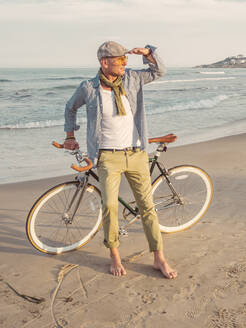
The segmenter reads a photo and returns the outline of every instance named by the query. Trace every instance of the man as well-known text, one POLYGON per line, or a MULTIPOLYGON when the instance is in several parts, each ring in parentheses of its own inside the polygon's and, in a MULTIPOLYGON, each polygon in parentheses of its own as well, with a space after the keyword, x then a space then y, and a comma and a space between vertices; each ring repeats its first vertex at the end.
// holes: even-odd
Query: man
POLYGON ((164 75, 164 66, 158 56, 155 47, 135 48, 129 51, 118 43, 111 41, 107 41, 100 46, 97 53, 100 64, 100 69, 96 77, 90 80, 82 82, 66 106, 65 115, 65 129, 67 136, 63 146, 68 149, 74 149, 79 147, 73 132, 80 128, 76 123, 76 112, 78 108, 85 104, 87 112, 87 144, 88 156, 97 167, 101 189, 103 204, 104 245, 110 249, 111 262, 110 271, 114 276, 121 276, 126 274, 126 270, 122 265, 118 249, 119 243, 118 218, 118 193, 122 173, 124 173, 133 191, 142 220, 143 226, 150 248, 154 255, 154 268, 161 271, 166 278, 172 279, 177 276, 177 272, 170 267, 164 257, 162 249, 162 240, 157 215, 153 204, 149 171, 148 156, 145 150, 147 145, 147 136, 146 117, 143 102, 143 85, 152 81, 164 75), (126 69, 127 61, 126 53, 143 56, 143 64, 149 64, 149 69, 136 70, 126 69))

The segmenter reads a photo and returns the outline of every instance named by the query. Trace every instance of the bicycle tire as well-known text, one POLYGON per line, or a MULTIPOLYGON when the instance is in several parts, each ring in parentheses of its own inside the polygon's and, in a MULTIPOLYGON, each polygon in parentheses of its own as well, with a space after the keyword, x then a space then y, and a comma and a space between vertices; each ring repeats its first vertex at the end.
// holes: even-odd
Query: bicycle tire
POLYGON ((67 205, 71 199, 79 183, 76 181, 70 181, 55 186, 44 193, 34 204, 27 217, 26 226, 26 230, 27 236, 31 244, 38 250, 44 253, 55 254, 60 254, 78 249, 87 243, 92 239, 100 228, 102 224, 101 193, 95 186, 89 184, 85 190, 77 211, 71 223, 67 221, 70 213, 65 212, 67 205))
POLYGON ((156 178, 152 185, 153 200, 154 200, 156 211, 159 219, 159 223, 161 232, 172 233, 182 231, 189 228, 199 221, 209 208, 213 195, 213 185, 210 177, 204 170, 195 166, 184 165, 175 167, 168 170, 169 178, 175 190, 182 201, 182 204, 178 204, 163 174, 156 178))

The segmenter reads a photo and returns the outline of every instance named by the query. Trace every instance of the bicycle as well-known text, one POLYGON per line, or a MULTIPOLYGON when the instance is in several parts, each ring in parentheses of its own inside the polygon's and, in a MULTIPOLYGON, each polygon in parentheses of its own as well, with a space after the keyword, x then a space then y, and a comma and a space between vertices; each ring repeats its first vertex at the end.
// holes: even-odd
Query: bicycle
MULTIPOLYGON (((70 166, 79 173, 73 181, 64 182, 53 187, 40 196, 33 205, 27 217, 26 226, 27 237, 32 245, 38 250, 44 253, 59 254, 78 249, 90 241, 98 231, 102 224, 101 194, 99 189, 88 181, 90 176, 99 182, 97 174, 92 169, 92 162, 78 149, 71 152, 76 158, 79 165, 70 166), (87 166, 81 166, 84 161, 87 166)), ((204 170, 198 167, 189 165, 182 165, 167 169, 158 160, 161 153, 167 150, 167 144, 175 141, 177 136, 170 135, 149 139, 149 143, 157 143, 158 145, 153 157, 149 158, 151 177, 155 168, 159 169, 159 175, 152 181, 152 190, 155 207, 158 215, 161 232, 172 233, 186 230, 198 222, 208 209, 213 196, 213 185, 210 177, 204 170)), ((118 200, 123 206, 123 218, 127 221, 120 229, 120 234, 126 234, 126 227, 140 218, 135 201, 127 202, 120 196, 118 200)), ((63 148, 63 145, 53 142, 54 147, 63 148)))

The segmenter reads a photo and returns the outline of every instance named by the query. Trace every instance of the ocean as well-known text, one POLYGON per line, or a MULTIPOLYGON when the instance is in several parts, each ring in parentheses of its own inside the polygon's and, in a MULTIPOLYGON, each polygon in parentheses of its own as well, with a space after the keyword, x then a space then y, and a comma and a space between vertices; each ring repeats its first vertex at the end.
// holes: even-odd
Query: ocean
MULTIPOLYGON (((64 175, 74 172, 70 168, 73 158, 68 152, 54 148, 51 144, 54 139, 62 144, 65 135, 63 130, 64 118, 64 109, 66 103, 82 80, 94 77, 97 72, 98 68, 35 68, 15 69, 0 68, 0 138, 1 142, 0 163, 0 184, 64 175)), ((167 72, 164 77, 145 86, 145 105, 148 122, 149 137, 159 136, 174 132, 179 137, 175 146, 193 143, 246 132, 246 69, 212 69, 190 68, 167 68, 167 72)), ((82 150, 86 151, 86 116, 85 107, 78 109, 78 122, 81 126, 76 135, 82 150)), ((148 151, 153 150, 152 145, 148 151)))

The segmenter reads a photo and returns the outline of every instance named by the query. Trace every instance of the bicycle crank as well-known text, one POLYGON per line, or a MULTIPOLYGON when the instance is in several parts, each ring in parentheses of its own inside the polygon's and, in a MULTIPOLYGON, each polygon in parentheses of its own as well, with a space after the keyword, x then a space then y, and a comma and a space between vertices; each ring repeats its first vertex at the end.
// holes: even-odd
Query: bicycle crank
POLYGON ((121 226, 121 228, 119 228, 119 235, 122 236, 128 236, 128 232, 125 228, 124 230, 121 226))

